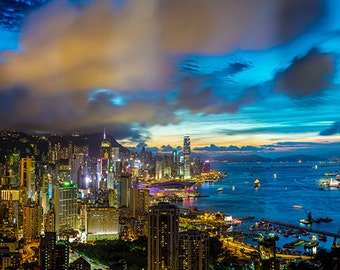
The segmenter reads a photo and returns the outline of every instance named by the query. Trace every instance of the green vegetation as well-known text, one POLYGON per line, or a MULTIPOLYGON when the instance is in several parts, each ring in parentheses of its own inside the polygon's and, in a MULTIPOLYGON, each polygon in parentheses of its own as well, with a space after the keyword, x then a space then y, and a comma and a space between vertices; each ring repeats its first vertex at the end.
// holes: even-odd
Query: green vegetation
POLYGON ((340 251, 336 249, 331 251, 327 251, 321 248, 315 256, 313 260, 308 262, 304 261, 297 263, 294 262, 289 264, 288 269, 291 270, 315 270, 326 269, 324 270, 333 269, 340 269, 340 251))
MULTIPOLYGON (((109 265, 111 262, 118 261, 121 259, 125 259, 129 270, 147 268, 147 237, 141 237, 133 242, 129 242, 121 240, 103 240, 97 241, 92 244, 72 244, 71 248, 80 254, 82 254, 91 259, 105 265, 109 265)), ((227 267, 231 267, 236 270, 239 269, 244 269, 245 265, 252 263, 249 259, 241 259, 235 256, 230 251, 223 249, 223 244, 218 237, 211 237, 209 242, 210 258, 209 268, 212 270, 223 270, 227 267)))
POLYGON ((103 240, 97 241, 92 244, 72 244, 71 248, 75 251, 101 263, 105 265, 110 265, 111 262, 118 261, 121 259, 126 259, 129 270, 145 268, 146 270, 147 264, 147 237, 141 237, 133 242, 129 242, 121 240, 103 240))

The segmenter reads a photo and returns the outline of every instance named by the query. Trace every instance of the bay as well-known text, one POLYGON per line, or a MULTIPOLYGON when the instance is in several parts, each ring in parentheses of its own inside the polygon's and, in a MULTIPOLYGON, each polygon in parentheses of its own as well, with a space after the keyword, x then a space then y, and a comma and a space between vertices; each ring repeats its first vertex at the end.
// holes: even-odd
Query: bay
MULTIPOLYGON (((325 217, 329 217, 334 220, 330 222, 313 223, 310 228, 334 233, 338 233, 340 226, 340 189, 331 190, 322 189, 318 182, 322 179, 336 176, 325 176, 328 172, 339 173, 340 167, 340 162, 292 162, 242 163, 212 162, 211 169, 227 173, 227 177, 218 182, 212 183, 203 183, 196 188, 203 195, 209 196, 192 199, 188 199, 183 201, 180 206, 186 208, 194 207, 212 212, 220 211, 227 215, 231 215, 234 217, 240 217, 255 216, 251 222, 259 221, 264 218, 296 225, 301 225, 299 220, 307 217, 308 212, 312 213, 313 218, 325 217), (257 189, 254 188, 254 181, 257 177, 262 185, 257 189), (222 188, 222 191, 218 191, 217 188, 222 188)), ((244 222, 241 229, 246 230, 249 225, 249 222, 244 222)), ((328 240, 326 244, 331 244, 331 240, 328 240)))

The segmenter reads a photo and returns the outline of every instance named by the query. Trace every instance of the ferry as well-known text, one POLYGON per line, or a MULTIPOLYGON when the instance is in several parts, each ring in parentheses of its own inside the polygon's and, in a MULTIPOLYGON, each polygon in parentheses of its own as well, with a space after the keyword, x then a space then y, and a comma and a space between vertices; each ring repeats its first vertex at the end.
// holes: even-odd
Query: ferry
POLYGON ((221 187, 216 190, 219 192, 223 191, 223 188, 221 187))

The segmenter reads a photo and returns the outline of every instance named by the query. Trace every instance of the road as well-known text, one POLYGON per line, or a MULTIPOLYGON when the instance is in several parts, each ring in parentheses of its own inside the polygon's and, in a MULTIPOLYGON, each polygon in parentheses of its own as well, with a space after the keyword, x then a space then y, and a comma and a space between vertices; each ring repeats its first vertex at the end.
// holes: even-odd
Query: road
POLYGON ((22 257, 22 261, 25 262, 25 261, 29 262, 33 262, 34 261, 35 251, 31 248, 38 248, 39 246, 39 242, 35 242, 28 244, 24 245, 22 257))

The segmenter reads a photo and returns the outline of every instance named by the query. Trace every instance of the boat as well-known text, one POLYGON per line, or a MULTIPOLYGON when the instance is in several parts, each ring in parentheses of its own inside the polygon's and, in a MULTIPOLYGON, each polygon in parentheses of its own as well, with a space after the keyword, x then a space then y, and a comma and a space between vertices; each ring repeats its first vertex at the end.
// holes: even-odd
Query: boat
POLYGON ((261 183, 260 185, 260 180, 258 179, 257 178, 254 182, 254 187, 256 188, 260 187, 261 183))
POLYGON ((315 247, 319 245, 319 242, 316 240, 312 240, 314 241, 311 241, 305 244, 304 247, 306 249, 314 248, 315 247))
POLYGON ((216 190, 219 192, 223 191, 223 188, 221 187, 216 190))
POLYGON ((300 219, 300 221, 299 222, 306 225, 310 225, 312 222, 312 220, 306 219, 300 219))
POLYGON ((307 242, 307 240, 302 239, 299 239, 295 240, 292 242, 284 244, 283 247, 284 248, 292 249, 307 242))

